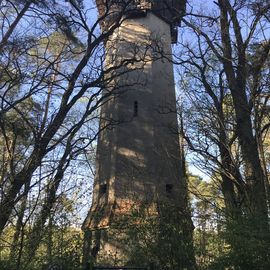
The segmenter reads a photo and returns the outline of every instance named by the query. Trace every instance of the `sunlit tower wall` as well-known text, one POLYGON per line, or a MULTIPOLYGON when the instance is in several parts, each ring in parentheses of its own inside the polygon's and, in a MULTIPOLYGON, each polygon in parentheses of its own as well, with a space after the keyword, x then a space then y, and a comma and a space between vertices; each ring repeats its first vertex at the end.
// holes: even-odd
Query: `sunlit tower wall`
POLYGON ((96 175, 94 181, 92 205, 83 227, 90 237, 90 247, 88 251, 98 264, 113 258, 119 265, 128 264, 129 260, 125 230, 134 225, 133 213, 139 209, 147 209, 147 214, 154 217, 161 214, 162 205, 169 205, 175 208, 185 211, 187 204, 187 194, 186 185, 183 175, 178 133, 173 66, 170 60, 172 53, 171 44, 177 42, 177 28, 185 11, 186 1, 176 0, 132 0, 113 1, 96 0, 100 18, 105 17, 101 22, 101 28, 104 32, 115 23, 120 13, 123 19, 120 25, 108 39, 105 44, 106 50, 104 69, 119 66, 130 58, 130 62, 111 74, 115 77, 104 91, 103 95, 112 94, 101 108, 100 124, 101 132, 98 139, 96 163, 96 175))

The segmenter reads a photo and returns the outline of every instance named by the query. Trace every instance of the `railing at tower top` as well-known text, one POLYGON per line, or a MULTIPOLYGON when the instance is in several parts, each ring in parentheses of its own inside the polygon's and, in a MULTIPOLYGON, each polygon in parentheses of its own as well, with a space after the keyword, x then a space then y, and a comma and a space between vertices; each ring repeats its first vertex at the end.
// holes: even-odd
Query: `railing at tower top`
POLYGON ((117 266, 113 267, 108 267, 96 266, 98 267, 93 267, 93 270, 149 270, 149 268, 145 267, 121 267, 117 266))
POLYGON ((105 14, 106 7, 112 8, 114 10, 119 8, 119 9, 123 8, 127 11, 151 10, 158 14, 171 24, 180 24, 181 18, 185 12, 185 8, 187 0, 114 0, 107 2, 109 5, 105 5, 106 1, 102 0, 96 0, 97 7, 101 16, 105 14))

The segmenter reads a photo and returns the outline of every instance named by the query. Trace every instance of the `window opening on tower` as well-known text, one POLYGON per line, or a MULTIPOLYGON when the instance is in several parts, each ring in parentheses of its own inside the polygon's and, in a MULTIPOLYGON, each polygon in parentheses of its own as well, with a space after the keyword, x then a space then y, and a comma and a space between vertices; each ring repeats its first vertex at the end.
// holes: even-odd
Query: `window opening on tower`
POLYGON ((173 185, 171 184, 166 184, 166 192, 168 193, 172 193, 173 187, 173 185))
POLYGON ((136 117, 138 116, 138 101, 134 101, 134 111, 133 116, 136 117))
POLYGON ((99 190, 100 195, 105 194, 107 191, 107 184, 101 184, 99 190))

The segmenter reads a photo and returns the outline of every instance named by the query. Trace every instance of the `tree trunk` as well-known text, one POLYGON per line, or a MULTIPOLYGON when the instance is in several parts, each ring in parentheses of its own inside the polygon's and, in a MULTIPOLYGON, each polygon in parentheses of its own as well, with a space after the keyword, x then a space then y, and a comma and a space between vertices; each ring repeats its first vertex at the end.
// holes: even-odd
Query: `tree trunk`
POLYGON ((22 18, 26 12, 29 8, 32 3, 32 1, 26 1, 25 5, 24 6, 17 16, 13 23, 10 26, 8 30, 4 35, 1 41, 0 42, 0 52, 2 51, 4 47, 7 43, 9 38, 18 24, 19 22, 22 18))
POLYGON ((21 259, 23 250, 24 234, 24 226, 23 219, 24 217, 27 204, 27 197, 30 186, 29 182, 25 187, 24 191, 24 195, 22 199, 20 208, 17 215, 18 215, 16 224, 15 231, 13 238, 13 240, 10 253, 10 261, 14 261, 16 264, 16 269, 20 269, 21 259))
POLYGON ((219 4, 221 12, 221 17, 220 21, 221 33, 224 55, 223 60, 223 64, 226 76, 231 93, 236 116, 236 132, 239 142, 245 166, 245 175, 247 186, 248 201, 246 201, 247 208, 247 212, 257 225, 259 223, 262 230, 268 230, 268 216, 264 180, 264 176, 260 161, 256 140, 253 135, 253 131, 250 108, 246 92, 246 63, 244 46, 241 42, 241 37, 237 31, 236 33, 238 44, 238 63, 235 75, 235 69, 232 63, 232 53, 228 14, 228 4, 226 0, 219 0, 219 4))

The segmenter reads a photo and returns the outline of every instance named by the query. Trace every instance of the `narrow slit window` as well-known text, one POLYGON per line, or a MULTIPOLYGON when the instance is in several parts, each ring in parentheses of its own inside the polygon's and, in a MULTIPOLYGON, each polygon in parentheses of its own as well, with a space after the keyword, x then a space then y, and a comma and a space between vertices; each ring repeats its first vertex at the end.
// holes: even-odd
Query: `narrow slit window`
POLYGON ((107 190, 107 184, 101 184, 100 187, 100 192, 101 196, 102 194, 106 194, 107 190))
POLYGON ((173 189, 173 185, 171 184, 166 184, 166 192, 168 193, 172 193, 173 189))
POLYGON ((134 117, 137 117, 138 115, 138 101, 135 101, 134 104, 134 117))

